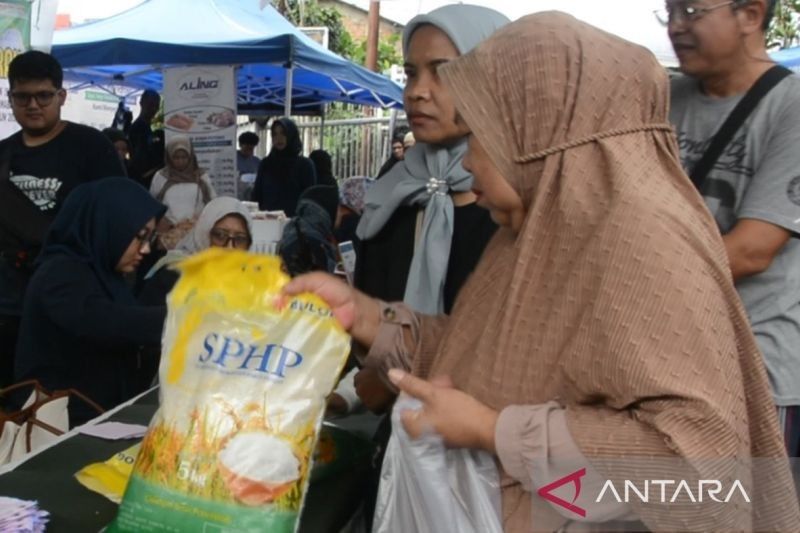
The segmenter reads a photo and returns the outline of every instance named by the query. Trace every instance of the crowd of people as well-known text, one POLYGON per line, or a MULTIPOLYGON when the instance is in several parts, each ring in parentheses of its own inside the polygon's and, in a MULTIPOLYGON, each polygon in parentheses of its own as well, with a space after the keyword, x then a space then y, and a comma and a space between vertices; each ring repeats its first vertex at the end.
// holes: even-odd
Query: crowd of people
MULTIPOLYGON (((20 131, 0 143, 2 155, 0 245, 2 256, 0 263, 0 348, 2 355, 0 387, 35 379, 48 390, 77 390, 107 410, 152 385, 157 371, 162 327, 166 314, 166 296, 178 278, 170 267, 185 257, 212 246, 249 250, 254 240, 251 213, 240 199, 218 196, 208 172, 201 167, 189 136, 177 135, 164 144, 164 135, 150 129, 161 103, 159 94, 146 90, 141 97, 141 113, 126 132, 116 127, 100 131, 60 119, 65 96, 62 68, 52 56, 35 50, 18 55, 9 66, 10 98, 20 131)), ((249 198, 265 210, 280 211, 291 217, 278 246, 288 270, 296 274, 318 269, 334 273, 338 260, 335 233, 340 230, 352 240, 361 209, 353 197, 363 197, 370 180, 358 178, 345 179, 340 193, 329 153, 319 150, 305 159, 295 123, 285 117, 272 122, 273 144, 270 154, 262 160, 253 154, 260 137, 248 131, 239 136, 238 173, 256 175, 249 198)), ((70 423, 76 426, 96 414, 87 405, 72 405, 70 423)))
MULTIPOLYGON (((253 242, 253 220, 242 199, 289 216, 278 250, 292 279, 285 294, 314 292, 327 302, 354 342, 351 363, 330 401, 330 411, 343 413, 361 407, 385 417, 374 439, 380 451, 361 495, 368 528, 380 488, 382 455, 392 431, 407 431, 413 438, 433 429, 450 448, 481 449, 495 456, 501 476, 504 530, 582 531, 601 523, 608 530, 794 530, 800 515, 788 458, 800 456, 800 105, 800 79, 770 60, 764 36, 774 14, 775 0, 668 0, 659 15, 673 44, 682 72, 669 75, 649 51, 556 11, 510 20, 492 9, 462 4, 446 6, 412 19, 404 29, 405 107, 410 129, 394 131, 391 155, 375 177, 336 178, 330 154, 319 149, 305 157, 297 125, 288 117, 271 122, 272 147, 264 160, 254 156, 260 137, 249 132, 239 136, 238 171, 253 178, 240 198, 218 197, 188 138, 176 137, 166 144, 149 128, 161 99, 148 90, 127 137, 116 130, 101 133, 59 118, 65 95, 59 63, 43 52, 22 53, 9 64, 10 101, 21 131, 0 143, 0 348, 4 384, 34 378, 50 389, 76 388, 107 409, 149 386, 156 373, 166 297, 178 275, 168 267, 211 246, 248 250, 253 242), (751 490, 749 504, 727 507, 704 501, 669 505, 575 500, 586 511, 583 517, 539 495, 542 488, 572 471, 576 464, 585 468, 583 487, 599 487, 604 480, 659 479, 676 472, 701 480, 740 476, 751 490), (388 415, 400 393, 416 398, 423 407, 402 413, 402 428, 392 428, 388 415), (357 262, 351 284, 338 274, 341 242, 353 242, 357 262)), ((74 425, 93 415, 77 404, 69 414, 74 425)))

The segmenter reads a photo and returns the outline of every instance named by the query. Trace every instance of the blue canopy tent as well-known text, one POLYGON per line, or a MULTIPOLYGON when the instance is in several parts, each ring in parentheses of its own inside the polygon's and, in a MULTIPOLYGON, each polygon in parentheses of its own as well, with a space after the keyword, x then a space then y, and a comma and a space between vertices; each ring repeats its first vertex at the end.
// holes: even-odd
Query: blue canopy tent
POLYGON ((350 62, 323 47, 292 25, 269 4, 258 0, 147 0, 138 6, 107 19, 55 32, 52 53, 61 63, 68 79, 87 85, 122 85, 137 89, 162 89, 162 67, 198 64, 229 64, 238 66, 238 101, 241 109, 279 107, 288 116, 292 111, 333 101, 390 108, 402 108, 402 88, 389 79, 350 62))
POLYGON ((796 72, 800 73, 800 47, 794 47, 780 50, 770 54, 773 60, 791 69, 796 72))

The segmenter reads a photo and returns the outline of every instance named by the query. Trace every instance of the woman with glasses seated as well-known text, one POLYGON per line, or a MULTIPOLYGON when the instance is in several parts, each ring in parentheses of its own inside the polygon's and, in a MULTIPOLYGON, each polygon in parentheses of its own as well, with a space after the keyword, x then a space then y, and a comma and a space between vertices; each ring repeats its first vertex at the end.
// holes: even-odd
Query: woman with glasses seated
MULTIPOLYGON (((164 307, 144 307, 136 301, 124 276, 134 273, 155 242, 157 221, 164 215, 165 207, 150 196, 145 188, 126 178, 107 178, 77 187, 66 200, 49 230, 25 297, 15 364, 15 381, 36 379, 48 390, 76 389, 106 409, 113 407, 138 393, 142 363, 139 359, 139 345, 159 345, 166 312, 164 307)), ((70 426, 83 423, 96 414, 80 402, 69 402, 70 426)))
POLYGON ((178 278, 178 272, 168 267, 193 254, 198 253, 212 246, 248 251, 252 243, 252 220, 248 211, 240 201, 231 197, 218 197, 205 206, 192 230, 167 255, 157 262, 145 277, 145 281, 140 300, 147 305, 164 305, 168 295, 178 278))

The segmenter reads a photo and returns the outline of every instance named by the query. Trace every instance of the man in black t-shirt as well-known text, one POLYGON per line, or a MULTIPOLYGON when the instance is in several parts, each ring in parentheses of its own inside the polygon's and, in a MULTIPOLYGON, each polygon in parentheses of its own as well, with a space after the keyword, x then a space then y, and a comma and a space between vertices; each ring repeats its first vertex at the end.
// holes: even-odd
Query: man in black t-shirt
POLYGON ((13 353, 22 302, 33 259, 44 237, 44 233, 68 194, 77 186, 85 182, 105 177, 126 175, 121 162, 112 144, 97 129, 61 120, 61 110, 66 98, 66 91, 62 88, 63 76, 61 66, 51 55, 36 51, 30 51, 19 55, 10 63, 8 71, 10 105, 21 130, 0 142, 0 386, 8 384, 13 366, 13 353))

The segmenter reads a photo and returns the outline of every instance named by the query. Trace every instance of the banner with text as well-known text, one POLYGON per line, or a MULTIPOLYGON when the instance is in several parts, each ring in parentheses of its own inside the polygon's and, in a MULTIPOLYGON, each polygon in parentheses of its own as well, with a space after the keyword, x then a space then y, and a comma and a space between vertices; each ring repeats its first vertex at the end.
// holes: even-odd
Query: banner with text
POLYGON ((27 0, 9 1, 0 2, 0 139, 4 138, 19 130, 19 126, 15 120, 10 105, 8 95, 9 87, 8 76, 8 67, 15 56, 30 48, 30 21, 31 11, 30 4, 27 0))
POLYGON ((234 66, 194 66, 164 69, 164 120, 167 143, 177 135, 189 136, 197 155, 199 166, 207 170, 218 196, 236 196, 237 191, 236 154, 236 109, 237 95, 234 66))

